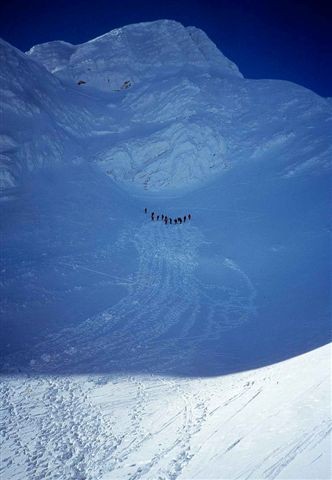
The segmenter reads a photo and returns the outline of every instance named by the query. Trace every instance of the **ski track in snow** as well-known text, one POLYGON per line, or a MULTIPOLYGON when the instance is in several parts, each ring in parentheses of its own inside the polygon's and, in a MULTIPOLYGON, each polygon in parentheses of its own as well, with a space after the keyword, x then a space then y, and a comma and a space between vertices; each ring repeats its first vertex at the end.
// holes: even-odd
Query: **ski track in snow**
MULTIPOLYGON (((158 223, 146 222, 138 229, 136 225, 132 225, 120 235, 117 245, 117 249, 128 248, 128 242, 132 243, 138 253, 139 265, 137 273, 127 281, 128 293, 120 302, 74 328, 64 329, 38 345, 29 354, 33 363, 32 372, 42 372, 46 361, 48 371, 55 373, 64 369, 72 373, 77 369, 79 374, 87 363, 90 371, 100 372, 118 368, 127 370, 133 367, 150 368, 158 357, 158 367, 171 374, 173 362, 190 365, 192 355, 205 342, 212 339, 217 340, 225 329, 233 328, 248 320, 254 311, 255 290, 246 274, 228 258, 220 263, 220 269, 228 269, 233 271, 237 282, 229 285, 209 283, 205 277, 203 282, 197 277, 196 270, 199 265, 199 248, 205 241, 198 228, 187 224, 184 229, 158 223), (202 323, 202 305, 205 309, 205 317, 202 323)), ((68 260, 64 262, 60 260, 59 264, 74 268, 88 268, 84 266, 78 266, 68 260)), ((8 363, 19 363, 15 355, 8 363)))
MULTIPOLYGON (((276 376, 272 367, 226 379, 220 378, 211 382, 207 379, 183 380, 153 376, 133 376, 112 378, 98 377, 46 377, 10 379, 2 383, 2 397, 5 401, 2 408, 2 433, 3 449, 1 473, 7 479, 99 479, 107 480, 125 478, 136 480, 141 478, 170 480, 196 478, 204 478, 204 463, 197 474, 185 474, 186 469, 195 458, 204 449, 209 458, 202 458, 207 463, 216 461, 221 466, 233 452, 243 458, 231 477, 220 472, 220 478, 253 479, 262 478, 266 479, 283 478, 283 470, 299 456, 302 460, 313 456, 315 451, 331 432, 332 422, 318 408, 316 425, 293 431, 285 443, 281 437, 279 444, 267 445, 260 458, 245 458, 241 445, 257 441, 261 432, 273 428, 277 415, 280 432, 289 429, 289 425, 280 413, 293 406, 278 400, 264 417, 259 410, 264 410, 264 401, 259 400, 266 390, 269 396, 276 389, 280 378, 287 377, 287 370, 280 365, 276 376), (214 447, 211 452, 205 448, 209 444, 214 447), (252 421, 247 414, 255 416, 252 421)), ((299 402, 308 392, 300 391, 292 398, 295 411, 299 402)), ((311 394, 322 387, 314 384, 311 389, 311 394)))
MULTIPOLYGON (((197 227, 177 228, 147 221, 138 228, 132 223, 119 237, 117 248, 121 251, 130 241, 137 251, 139 260, 137 273, 128 280, 128 295, 115 305, 74 328, 63 330, 41 343, 30 353, 34 362, 31 375, 16 378, 4 377, 2 384, 2 436, 3 450, 0 474, 7 479, 23 479, 106 480, 127 478, 131 480, 146 479, 174 480, 178 478, 204 478, 204 470, 196 475, 185 473, 206 442, 217 442, 218 451, 210 459, 226 458, 254 435, 257 428, 250 421, 233 440, 227 439, 242 415, 253 407, 259 411, 264 390, 277 382, 254 372, 212 380, 199 378, 189 380, 157 375, 160 368, 171 375, 175 363, 190 364, 197 348, 205 341, 219 338, 225 329, 234 328, 237 322, 245 322, 254 311, 255 290, 248 276, 230 259, 220 260, 220 267, 233 271, 237 282, 228 286, 200 280, 198 273, 199 249, 205 240, 197 227), (80 376, 60 376, 64 367, 71 373, 86 363, 95 374, 80 376), (121 371, 121 365, 124 372, 139 366, 143 374, 100 374, 102 367, 121 371), (195 325, 203 308, 207 309, 205 320, 195 334, 195 325), (156 374, 151 369, 144 376, 144 367, 157 362, 156 374), (46 376, 42 372, 46 362, 52 375, 46 376)), ((273 447, 266 456, 255 463, 249 462, 232 478, 277 478, 289 464, 325 439, 331 429, 331 422, 320 418, 316 425, 296 436, 290 444, 273 447)), ((273 410, 263 420, 263 424, 279 412, 273 410)), ((76 266, 68 260, 67 265, 76 266)), ((8 360, 15 363, 14 356, 8 360)))
MULTIPOLYGON (((34 371, 42 370, 45 361, 56 376, 58 369, 63 368, 64 360, 71 370, 85 362, 93 362, 97 359, 96 370, 110 362, 122 362, 151 365, 158 354, 162 360, 163 367, 171 371, 173 362, 189 362, 190 358, 180 358, 181 343, 185 340, 190 340, 193 351, 196 344, 221 332, 215 313, 220 304, 210 303, 204 331, 195 336, 190 336, 190 331, 197 319, 201 287, 194 274, 198 256, 198 249, 203 240, 197 228, 187 225, 186 229, 167 227, 161 224, 147 222, 137 231, 136 226, 123 233, 118 243, 118 248, 126 247, 129 238, 139 254, 139 268, 136 276, 129 285, 129 294, 117 304, 97 317, 89 320, 70 332, 66 329, 38 346, 33 354, 34 371), (164 337, 174 326, 179 328, 176 336, 164 337), (62 352, 54 355, 51 351, 62 352), (177 355, 169 355, 173 350, 177 355)), ((79 452, 85 441, 91 441, 100 429, 108 430, 109 424, 105 424, 89 413, 93 410, 87 402, 86 393, 80 391, 80 383, 58 377, 45 380, 40 376, 34 389, 40 393, 40 400, 43 407, 37 416, 41 439, 32 452, 24 449, 26 473, 40 471, 38 478, 56 478, 62 461, 66 461, 69 478, 79 478, 77 473, 83 470, 90 479, 87 451, 83 459, 79 452), (57 444, 52 453, 52 459, 48 460, 50 453, 43 445, 49 437, 57 444), (95 421, 98 428, 91 427, 95 421)), ((181 422, 178 428, 179 436, 173 446, 155 456, 147 466, 138 470, 132 478, 139 478, 149 471, 164 456, 174 452, 175 457, 165 472, 165 478, 175 479, 190 459, 190 437, 198 428, 203 418, 204 402, 199 402, 193 407, 191 398, 173 381, 172 388, 180 395, 183 408, 180 416, 181 422)), ((130 377, 137 390, 135 400, 129 415, 131 423, 131 438, 135 439, 118 453, 120 442, 108 434, 109 441, 98 447, 98 462, 106 464, 106 459, 112 450, 116 450, 110 465, 122 464, 148 437, 141 425, 144 408, 145 391, 144 384, 130 377)), ((10 399, 14 393, 31 390, 28 379, 22 385, 15 381, 15 389, 4 393, 8 400, 7 410, 10 420, 8 429, 23 425, 28 417, 28 412, 16 414, 15 405, 10 399)), ((230 295, 230 304, 224 304, 225 315, 233 305, 234 299, 230 295)), ((19 410, 29 409, 29 404, 18 403, 19 410)), ((73 268, 83 268, 69 262, 64 263, 73 268)), ((17 448, 23 445, 17 437, 17 448)))

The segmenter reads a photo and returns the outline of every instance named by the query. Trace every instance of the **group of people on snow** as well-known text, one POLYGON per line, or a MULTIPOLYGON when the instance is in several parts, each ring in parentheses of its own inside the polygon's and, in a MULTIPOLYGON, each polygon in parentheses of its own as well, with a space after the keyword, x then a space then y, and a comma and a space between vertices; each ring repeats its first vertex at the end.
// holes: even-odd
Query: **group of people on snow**
MULTIPOLYGON (((163 214, 161 215, 157 214, 153 211, 152 213, 151 211, 151 220, 154 221, 159 221, 159 220, 163 221, 165 225, 170 224, 181 224, 191 220, 191 214, 185 215, 181 217, 172 218, 168 216, 163 214)), ((145 214, 149 213, 148 212, 147 208, 144 209, 145 214)))

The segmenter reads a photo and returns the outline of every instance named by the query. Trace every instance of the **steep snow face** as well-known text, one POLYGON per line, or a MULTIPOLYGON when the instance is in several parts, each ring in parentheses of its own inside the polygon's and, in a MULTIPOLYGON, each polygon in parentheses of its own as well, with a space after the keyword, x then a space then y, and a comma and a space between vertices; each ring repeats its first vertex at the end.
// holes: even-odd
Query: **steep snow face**
POLYGON ((242 76, 236 66, 221 53, 202 31, 193 27, 186 28, 176 21, 163 20, 154 22, 136 24, 113 30, 102 36, 75 47, 69 44, 61 42, 50 42, 34 47, 27 53, 58 76, 72 83, 84 81, 89 85, 105 91, 109 91, 128 88, 134 83, 151 78, 163 75, 165 70, 170 74, 170 70, 177 71, 189 66, 206 71, 212 71, 223 77, 237 78, 242 76))
POLYGON ((1 111, 4 121, 1 126, 0 147, 1 151, 0 184, 2 188, 13 187, 22 170, 30 161, 41 162, 41 158, 47 153, 46 129, 50 134, 50 120, 44 121, 52 98, 51 91, 61 91, 61 85, 57 79, 46 71, 41 65, 29 60, 19 51, 5 42, 0 40, 0 49, 1 69, 0 73, 1 95, 1 111), (38 128, 40 138, 44 138, 43 148, 36 152, 31 146, 31 137, 38 128))
POLYGON ((67 65, 70 60, 70 56, 76 51, 76 47, 71 44, 67 42, 61 41, 51 41, 53 42, 46 43, 39 45, 33 46, 28 53, 29 56, 40 63, 42 63, 49 71, 53 73, 63 68, 67 65))
POLYGON ((102 151, 96 156, 96 161, 106 173, 119 182, 139 185, 148 191, 158 191, 169 188, 181 187, 200 183, 205 178, 210 177, 210 169, 220 170, 226 167, 226 163, 223 158, 226 148, 224 139, 220 135, 218 129, 201 121, 191 122, 187 120, 180 120, 174 124, 170 124, 147 135, 137 135, 118 145, 102 151), (215 158, 218 153, 219 159, 215 158))
POLYGON ((186 29, 190 36, 193 41, 204 57, 208 60, 211 71, 217 74, 221 74, 222 77, 229 78, 242 78, 242 75, 239 70, 236 64, 231 61, 224 55, 220 51, 216 46, 208 37, 202 30, 195 27, 187 27, 186 29))
POLYGON ((192 187, 223 173, 238 163, 247 161, 272 162, 278 175, 288 177, 305 173, 323 172, 331 167, 331 103, 300 86, 281 81, 243 79, 236 66, 222 54, 201 30, 171 21, 159 21, 122 27, 81 45, 75 46, 60 41, 34 46, 26 56, 4 42, 1 47, 4 60, 1 81, 6 122, 0 141, 2 152, 2 184, 4 188, 16 185, 26 170, 81 159, 95 164, 114 180, 129 187, 136 186, 149 192, 163 191, 192 187))
MULTIPOLYGON (((43 66, 4 41, 0 39, 0 58, 1 62, 0 83, 1 94, 0 105, 3 120, 0 133, 0 189, 4 194, 1 199, 10 197, 13 187, 19 186, 23 178, 32 171, 40 168, 79 162, 86 158, 84 151, 84 143, 96 129, 95 124, 99 125, 100 119, 105 112, 105 107, 98 99, 83 95, 81 92, 64 85, 56 76, 52 74, 43 66)), ((112 120, 107 118, 108 128, 112 124, 112 120)))
POLYGON ((48 72, 43 66, 32 60, 15 48, 1 40, 0 45, 0 56, 1 62, 0 81, 1 89, 0 108, 4 121, 1 125, 0 140, 0 188, 7 191, 18 184, 25 173, 41 167, 52 165, 66 161, 66 157, 71 159, 78 154, 78 145, 72 134, 80 137, 86 130, 86 117, 83 111, 75 106, 71 101, 67 91, 56 77, 48 72))
POLYGON ((104 134, 98 141, 98 153, 90 155, 104 171, 118 182, 139 185, 147 191, 158 191, 196 185, 212 178, 239 163, 251 161, 272 162, 278 175, 285 176, 326 171, 331 167, 332 143, 330 130, 331 120, 331 109, 326 101, 308 90, 288 82, 263 80, 223 79, 207 74, 196 74, 188 71, 170 78, 162 78, 147 85, 140 85, 123 95, 121 103, 122 116, 117 127, 123 132, 120 136, 104 134))

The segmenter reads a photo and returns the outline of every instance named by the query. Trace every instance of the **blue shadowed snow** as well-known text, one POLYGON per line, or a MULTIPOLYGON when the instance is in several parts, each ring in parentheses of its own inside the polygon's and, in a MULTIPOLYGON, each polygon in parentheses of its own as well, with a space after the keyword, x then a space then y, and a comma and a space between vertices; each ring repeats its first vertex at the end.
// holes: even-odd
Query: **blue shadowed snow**
POLYGON ((137 372, 190 376, 219 375, 263 366, 303 353, 330 341, 331 294, 331 221, 330 216, 331 102, 287 81, 245 80, 235 65, 218 50, 202 31, 169 20, 123 27, 79 46, 54 42, 33 47, 27 55, 0 40, 2 109, 6 124, 0 136, 1 236, 1 347, 3 372, 56 373, 108 373, 137 372), (150 221, 150 211, 176 217, 192 213, 192 220, 177 226, 150 221))
POLYGON ((331 224, 328 215, 329 179, 321 176, 286 179, 276 176, 271 167, 242 167, 191 193, 161 198, 155 195, 132 197, 99 172, 81 167, 37 174, 25 184, 18 201, 3 205, 1 246, 2 252, 2 348, 4 355, 3 371, 41 373, 138 372, 193 376, 217 375, 259 367, 308 351, 329 341, 330 289, 329 281, 331 224), (167 225, 152 221, 144 212, 145 208, 174 217, 190 212, 193 220, 181 225, 167 225))

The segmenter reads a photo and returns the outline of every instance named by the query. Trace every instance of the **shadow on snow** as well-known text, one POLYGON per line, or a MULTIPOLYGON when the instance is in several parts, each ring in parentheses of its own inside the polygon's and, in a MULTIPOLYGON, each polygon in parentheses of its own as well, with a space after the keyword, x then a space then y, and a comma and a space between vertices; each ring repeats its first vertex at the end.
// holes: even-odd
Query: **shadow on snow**
POLYGON ((328 218, 328 179, 322 177, 287 180, 275 176, 274 172, 234 172, 194 192, 162 199, 155 196, 132 198, 101 174, 81 168, 66 171, 46 172, 29 180, 15 201, 3 205, 1 247, 2 374, 125 374, 129 372, 186 376, 210 376, 227 374, 264 366, 305 352, 328 343, 331 300, 329 296, 330 253, 329 246, 331 228, 328 218), (175 226, 151 221, 143 207, 176 217, 186 211, 189 204, 193 221, 175 226))

